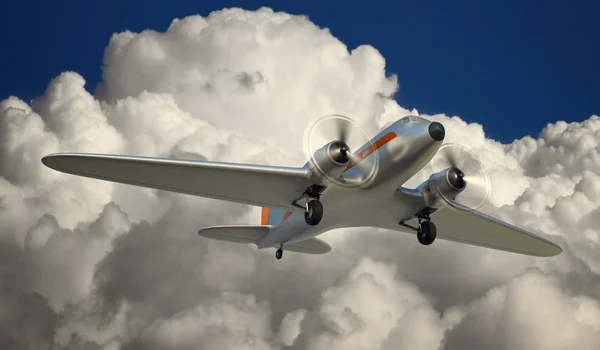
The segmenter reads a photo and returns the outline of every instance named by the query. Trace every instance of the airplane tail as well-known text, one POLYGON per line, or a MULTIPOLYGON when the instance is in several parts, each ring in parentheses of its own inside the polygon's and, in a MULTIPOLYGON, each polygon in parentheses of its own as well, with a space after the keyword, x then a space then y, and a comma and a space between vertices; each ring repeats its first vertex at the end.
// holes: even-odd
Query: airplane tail
POLYGON ((217 240, 240 243, 250 243, 257 244, 270 233, 271 226, 257 226, 235 225, 229 226, 213 226, 202 229, 197 233, 201 236, 217 240))
MULTIPOLYGON (((272 228, 271 226, 257 226, 235 225, 229 226, 216 226, 204 228, 198 232, 199 235, 208 238, 223 241, 242 243, 259 244, 261 240, 269 234, 272 228)), ((331 251, 331 246, 322 240, 315 238, 312 238, 288 245, 284 244, 284 250, 308 254, 323 254, 331 251)))
POLYGON ((261 214, 261 225, 268 225, 275 226, 280 224, 288 218, 292 213, 292 211, 288 211, 281 209, 263 207, 261 214))

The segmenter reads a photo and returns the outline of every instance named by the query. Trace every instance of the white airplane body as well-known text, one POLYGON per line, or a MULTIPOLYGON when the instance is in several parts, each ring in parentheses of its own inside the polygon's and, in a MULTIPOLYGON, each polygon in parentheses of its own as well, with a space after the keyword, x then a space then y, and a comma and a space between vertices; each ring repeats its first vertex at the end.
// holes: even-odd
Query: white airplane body
POLYGON ((561 253, 563 249, 548 240, 465 206, 454 200, 467 188, 464 172, 454 166, 434 174, 416 189, 408 189, 401 186, 432 160, 441 147, 445 134, 443 126, 420 117, 406 117, 392 124, 352 154, 344 140, 332 141, 316 151, 302 168, 280 167, 143 157, 72 153, 52 154, 41 159, 46 166, 67 173, 104 180, 253 205, 262 206, 261 225, 239 225, 210 227, 200 230, 199 234, 204 237, 233 242, 256 244, 259 249, 276 248, 276 258, 281 259, 284 250, 313 254, 322 254, 331 250, 330 245, 315 237, 332 229, 352 227, 374 227, 416 234, 420 243, 428 246, 437 238, 534 256, 553 256, 561 253))

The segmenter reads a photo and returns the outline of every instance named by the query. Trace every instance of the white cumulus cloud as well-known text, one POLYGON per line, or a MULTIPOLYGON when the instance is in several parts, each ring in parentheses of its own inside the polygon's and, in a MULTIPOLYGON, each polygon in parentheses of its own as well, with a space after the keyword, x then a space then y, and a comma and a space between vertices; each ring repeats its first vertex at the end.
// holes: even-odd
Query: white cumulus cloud
POLYGON ((44 95, 29 102, 11 96, 0 103, 0 267, 0 348, 63 349, 251 349, 398 349, 453 349, 464 348, 509 349, 596 349, 600 347, 600 215, 600 118, 595 115, 576 123, 555 122, 540 132, 505 145, 486 137, 483 126, 442 114, 427 117, 445 124, 449 142, 461 144, 480 156, 490 175, 492 191, 484 211, 559 242, 565 251, 557 257, 540 259, 439 240, 429 247, 420 246, 413 235, 376 229, 335 230, 322 236, 334 246, 333 252, 320 256, 287 253, 281 262, 274 259, 272 250, 260 251, 251 246, 205 240, 197 235, 198 228, 216 224, 258 224, 259 210, 242 205, 122 185, 63 174, 44 167, 39 159, 53 152, 99 152, 297 166, 306 160, 301 148, 304 129, 313 118, 334 113, 350 116, 372 133, 410 112, 391 98, 398 87, 396 77, 386 73, 384 57, 370 45, 351 48, 307 18, 262 8, 256 11, 230 9, 174 20, 166 31, 122 32, 112 36, 105 51, 102 83, 92 92, 78 72, 64 72, 51 81, 44 95))

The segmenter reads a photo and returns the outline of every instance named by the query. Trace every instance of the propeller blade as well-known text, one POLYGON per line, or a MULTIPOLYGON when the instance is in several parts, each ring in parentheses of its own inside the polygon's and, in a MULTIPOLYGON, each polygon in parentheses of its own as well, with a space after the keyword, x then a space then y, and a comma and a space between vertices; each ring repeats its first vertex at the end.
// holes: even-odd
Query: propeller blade
POLYGON ((454 167, 458 168, 458 161, 457 156, 454 151, 449 150, 446 154, 447 160, 450 166, 450 167, 454 167))
POLYGON ((336 149, 336 153, 349 159, 352 165, 350 170, 344 173, 343 176, 330 176, 322 174, 329 182, 346 187, 353 187, 362 185, 368 182, 378 170, 378 153, 370 154, 366 160, 357 158, 353 151, 359 150, 362 146, 366 144, 370 147, 372 145, 371 138, 363 128, 354 121, 347 117, 340 115, 328 115, 317 120, 305 130, 304 141, 304 149, 307 156, 315 163, 314 156, 316 151, 332 141, 340 141, 347 146, 336 149))
POLYGON ((335 126, 337 133, 337 140, 341 141, 345 143, 348 143, 348 134, 350 123, 343 119, 336 119, 335 122, 335 126))
POLYGON ((455 168, 465 175, 462 178, 466 184, 465 189, 453 198, 446 198, 442 195, 446 201, 453 200, 461 204, 474 210, 482 206, 487 200, 491 188, 489 178, 483 165, 474 153, 469 151, 465 147, 455 144, 446 144, 441 147, 431 163, 434 173, 450 168, 455 168))
POLYGON ((465 175, 465 177, 463 178, 468 185, 473 187, 474 186, 485 188, 487 187, 487 184, 484 177, 482 176, 469 175, 465 175))

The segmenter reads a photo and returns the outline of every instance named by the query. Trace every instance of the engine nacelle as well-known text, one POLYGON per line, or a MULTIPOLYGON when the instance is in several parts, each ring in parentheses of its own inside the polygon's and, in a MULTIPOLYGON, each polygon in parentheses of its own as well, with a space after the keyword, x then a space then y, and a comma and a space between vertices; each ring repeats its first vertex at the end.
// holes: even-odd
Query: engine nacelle
POLYGON ((320 178, 327 177, 339 177, 345 170, 350 162, 350 157, 349 157, 351 150, 346 143, 339 141, 332 141, 316 151, 311 161, 311 167, 313 174, 320 178))
POLYGON ((463 178, 464 174, 460 169, 453 167, 455 168, 449 168, 432 175, 427 182, 422 191, 425 202, 428 207, 439 208, 446 202, 446 199, 453 199, 466 188, 466 183, 463 178))

